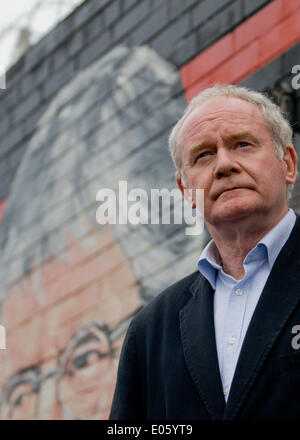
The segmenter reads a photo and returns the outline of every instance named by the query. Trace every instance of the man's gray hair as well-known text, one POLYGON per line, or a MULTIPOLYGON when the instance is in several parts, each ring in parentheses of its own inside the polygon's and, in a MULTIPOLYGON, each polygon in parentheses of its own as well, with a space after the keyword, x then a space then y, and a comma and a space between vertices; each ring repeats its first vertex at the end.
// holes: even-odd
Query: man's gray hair
POLYGON ((268 97, 263 94, 244 87, 233 85, 216 85, 201 92, 190 101, 183 114, 171 131, 169 138, 169 148, 173 161, 178 172, 184 177, 183 173, 181 155, 181 150, 178 139, 182 127, 184 123, 193 110, 201 105, 206 101, 221 97, 235 97, 251 103, 255 105, 260 109, 265 120, 278 157, 282 160, 287 145, 291 145, 293 134, 290 124, 283 114, 279 106, 272 102, 268 97))

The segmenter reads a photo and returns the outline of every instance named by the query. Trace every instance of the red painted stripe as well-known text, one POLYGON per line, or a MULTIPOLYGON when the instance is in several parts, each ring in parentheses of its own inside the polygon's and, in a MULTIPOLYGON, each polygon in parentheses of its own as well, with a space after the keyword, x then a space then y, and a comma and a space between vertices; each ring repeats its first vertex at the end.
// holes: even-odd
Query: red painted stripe
POLYGON ((264 8, 217 42, 201 53, 190 62, 181 68, 180 73, 186 97, 188 101, 200 91, 216 83, 238 83, 280 55, 300 41, 300 0, 275 0, 264 8))
POLYGON ((4 200, 0 202, 0 224, 1 226, 3 216, 4 214, 6 204, 6 200, 4 200))

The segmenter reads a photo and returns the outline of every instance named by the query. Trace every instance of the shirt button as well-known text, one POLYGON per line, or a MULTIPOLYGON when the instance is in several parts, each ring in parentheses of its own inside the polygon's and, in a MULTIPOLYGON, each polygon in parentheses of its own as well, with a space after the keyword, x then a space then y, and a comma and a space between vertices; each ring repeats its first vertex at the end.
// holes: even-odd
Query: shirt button
POLYGON ((236 295, 241 296, 243 294, 243 290, 239 288, 235 290, 236 295))
POLYGON ((236 340, 236 338, 234 337, 230 337, 228 340, 228 341, 231 345, 235 344, 236 340))
POLYGON ((224 396, 227 396, 229 391, 229 390, 230 389, 226 388, 223 390, 224 396))

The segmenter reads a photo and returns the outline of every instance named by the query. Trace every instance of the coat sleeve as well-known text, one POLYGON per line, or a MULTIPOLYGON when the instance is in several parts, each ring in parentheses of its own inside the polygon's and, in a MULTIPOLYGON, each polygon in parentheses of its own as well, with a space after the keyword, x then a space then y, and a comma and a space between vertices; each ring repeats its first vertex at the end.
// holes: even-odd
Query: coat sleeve
POLYGON ((109 418, 111 420, 129 420, 146 419, 143 390, 141 379, 138 356, 135 336, 134 323, 132 321, 128 329, 121 352, 118 370, 116 386, 109 418))

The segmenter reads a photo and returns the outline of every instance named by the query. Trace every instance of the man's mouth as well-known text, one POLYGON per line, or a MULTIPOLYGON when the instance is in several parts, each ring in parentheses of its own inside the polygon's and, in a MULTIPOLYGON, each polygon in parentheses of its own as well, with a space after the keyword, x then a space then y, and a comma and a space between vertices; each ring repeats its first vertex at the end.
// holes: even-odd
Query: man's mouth
POLYGON ((217 199, 223 194, 231 191, 244 189, 248 189, 249 188, 245 187, 236 186, 234 187, 227 188, 217 193, 217 196, 214 198, 217 199))

